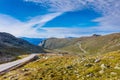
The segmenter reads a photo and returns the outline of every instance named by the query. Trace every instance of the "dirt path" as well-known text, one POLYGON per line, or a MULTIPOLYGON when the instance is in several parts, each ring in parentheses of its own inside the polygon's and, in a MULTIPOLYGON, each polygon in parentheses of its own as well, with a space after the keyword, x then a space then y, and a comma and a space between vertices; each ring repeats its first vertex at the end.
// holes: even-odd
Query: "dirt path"
POLYGON ((77 42, 77 46, 78 45, 80 50, 84 53, 88 53, 87 52, 86 50, 82 48, 81 42, 77 42))

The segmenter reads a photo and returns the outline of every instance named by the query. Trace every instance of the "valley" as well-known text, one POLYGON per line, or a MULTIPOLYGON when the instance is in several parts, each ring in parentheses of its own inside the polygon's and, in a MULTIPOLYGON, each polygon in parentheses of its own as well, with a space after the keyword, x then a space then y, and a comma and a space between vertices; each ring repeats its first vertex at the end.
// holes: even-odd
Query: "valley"
MULTIPOLYGON (((41 48, 36 50, 40 50, 42 51, 38 51, 37 58, 36 60, 28 62, 28 63, 9 71, 0 76, 0 80, 102 80, 118 80, 120 79, 119 74, 120 76, 120 44, 120 33, 116 33, 107 35, 99 36, 93 36, 77 38, 49 38, 43 41, 42 44, 43 45, 37 46, 41 48)), ((28 54, 23 53, 19 53, 19 56, 25 54, 23 55, 28 55, 23 58, 23 57, 20 58, 25 59, 31 55, 32 55, 32 51, 28 54)), ((13 64, 9 66, 6 67, 14 66, 13 64)), ((23 64, 26 61, 22 61, 23 64)), ((22 64, 18 62, 17 62, 17 64, 22 64)), ((5 69, 3 68, 2 68, 0 69, 5 69)), ((14 48, 13 51, 14 53, 14 48)), ((33 55, 37 55, 35 54, 34 54, 33 55)))
POLYGON ((101 36, 94 36, 96 35, 86 37, 74 38, 69 39, 67 38, 50 38, 45 40, 42 46, 43 48, 55 50, 59 50, 71 53, 72 54, 83 54, 85 53, 91 55, 99 54, 103 54, 108 52, 115 51, 120 49, 120 33, 112 33, 114 34, 110 34, 101 36))
POLYGON ((0 0, 0 80, 120 80, 120 0, 0 0))

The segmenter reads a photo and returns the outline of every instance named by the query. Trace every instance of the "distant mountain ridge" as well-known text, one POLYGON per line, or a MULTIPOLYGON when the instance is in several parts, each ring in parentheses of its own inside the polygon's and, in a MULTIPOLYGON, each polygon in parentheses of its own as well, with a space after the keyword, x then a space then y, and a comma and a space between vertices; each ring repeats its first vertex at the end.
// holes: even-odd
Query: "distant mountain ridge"
POLYGON ((95 35, 87 37, 75 38, 67 39, 69 38, 50 38, 44 41, 45 42, 41 45, 43 48, 52 49, 63 51, 66 51, 72 53, 78 53, 76 54, 81 53, 96 54, 109 52, 112 51, 120 50, 120 33, 116 33, 112 34, 102 36, 100 35, 95 35))
POLYGON ((21 37, 21 39, 23 39, 27 41, 32 44, 37 45, 41 43, 42 41, 46 39, 47 38, 31 38, 25 37, 21 37))

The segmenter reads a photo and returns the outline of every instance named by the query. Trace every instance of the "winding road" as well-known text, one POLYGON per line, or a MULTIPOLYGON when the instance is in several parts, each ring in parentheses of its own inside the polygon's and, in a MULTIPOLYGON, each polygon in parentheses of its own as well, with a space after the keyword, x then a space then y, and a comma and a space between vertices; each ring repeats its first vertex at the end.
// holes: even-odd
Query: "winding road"
POLYGON ((78 45, 80 50, 84 53, 88 53, 87 52, 86 50, 82 48, 81 42, 79 42, 81 41, 77 42, 77 46, 78 45))
POLYGON ((36 55, 37 57, 37 54, 32 54, 27 57, 19 60, 18 60, 11 62, 10 62, 3 64, 0 65, 0 74, 4 73, 10 70, 16 68, 14 67, 18 67, 25 63, 30 61, 31 60, 35 58, 36 55))

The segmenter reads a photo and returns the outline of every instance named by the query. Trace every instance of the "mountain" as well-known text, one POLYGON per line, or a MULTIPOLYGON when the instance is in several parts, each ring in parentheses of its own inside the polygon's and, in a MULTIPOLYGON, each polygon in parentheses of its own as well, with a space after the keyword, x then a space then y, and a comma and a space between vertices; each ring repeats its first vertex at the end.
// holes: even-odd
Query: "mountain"
POLYGON ((46 39, 47 38, 33 38, 21 37, 21 39, 23 39, 31 43, 32 44, 37 45, 42 42, 42 41, 46 39))
POLYGON ((8 33, 2 32, 0 32, 0 60, 3 60, 1 58, 9 57, 9 58, 20 55, 26 53, 32 53, 43 52, 44 51, 40 46, 36 46, 22 39, 18 38, 17 38, 14 36, 8 33))
POLYGON ((70 39, 75 38, 77 37, 64 37, 70 39))
POLYGON ((115 33, 113 34, 105 35, 103 36, 99 35, 95 35, 95 34, 92 36, 87 37, 75 38, 69 38, 71 39, 65 38, 50 38, 45 40, 42 45, 43 48, 58 50, 59 52, 59 50, 62 51, 66 51, 71 53, 75 53, 73 54, 78 53, 95 54, 99 54, 108 52, 118 50, 120 49, 120 33, 115 33))
MULTIPOLYGON (((116 80, 120 79, 120 54, 120 33, 113 33, 115 34, 104 35, 104 36, 95 34, 91 36, 87 37, 73 38, 50 38, 43 41, 40 44, 43 48, 52 49, 52 50, 50 50, 52 54, 42 54, 38 55, 38 57, 37 61, 34 61, 21 67, 9 72, 5 74, 0 76, 0 80, 45 80, 94 80, 98 79, 97 80, 103 79, 101 80, 116 80), (62 54, 65 52, 70 52, 67 54, 62 54), (56 50, 60 52, 55 52, 54 50, 56 50), (92 55, 85 55, 87 54, 94 54, 92 55), (75 55, 77 54, 83 54, 81 55, 75 55), (74 54, 69 54, 69 53, 73 53, 74 54), (101 54, 104 53, 106 54, 101 54)), ((0 36, 0 42, 4 43, 5 47, 7 46, 21 49, 29 51, 34 48, 34 45, 33 45, 29 43, 24 40, 17 38, 7 33, 2 34, 2 39, 0 36), (22 47, 27 46, 30 50, 27 50, 26 47, 24 48, 22 47), (30 46, 30 44, 33 48, 29 48, 30 46), (23 43, 24 41, 24 45, 23 43)))
POLYGON ((56 49, 64 47, 69 45, 74 39, 66 38, 51 38, 44 40, 42 46, 43 47, 49 49, 56 49))

